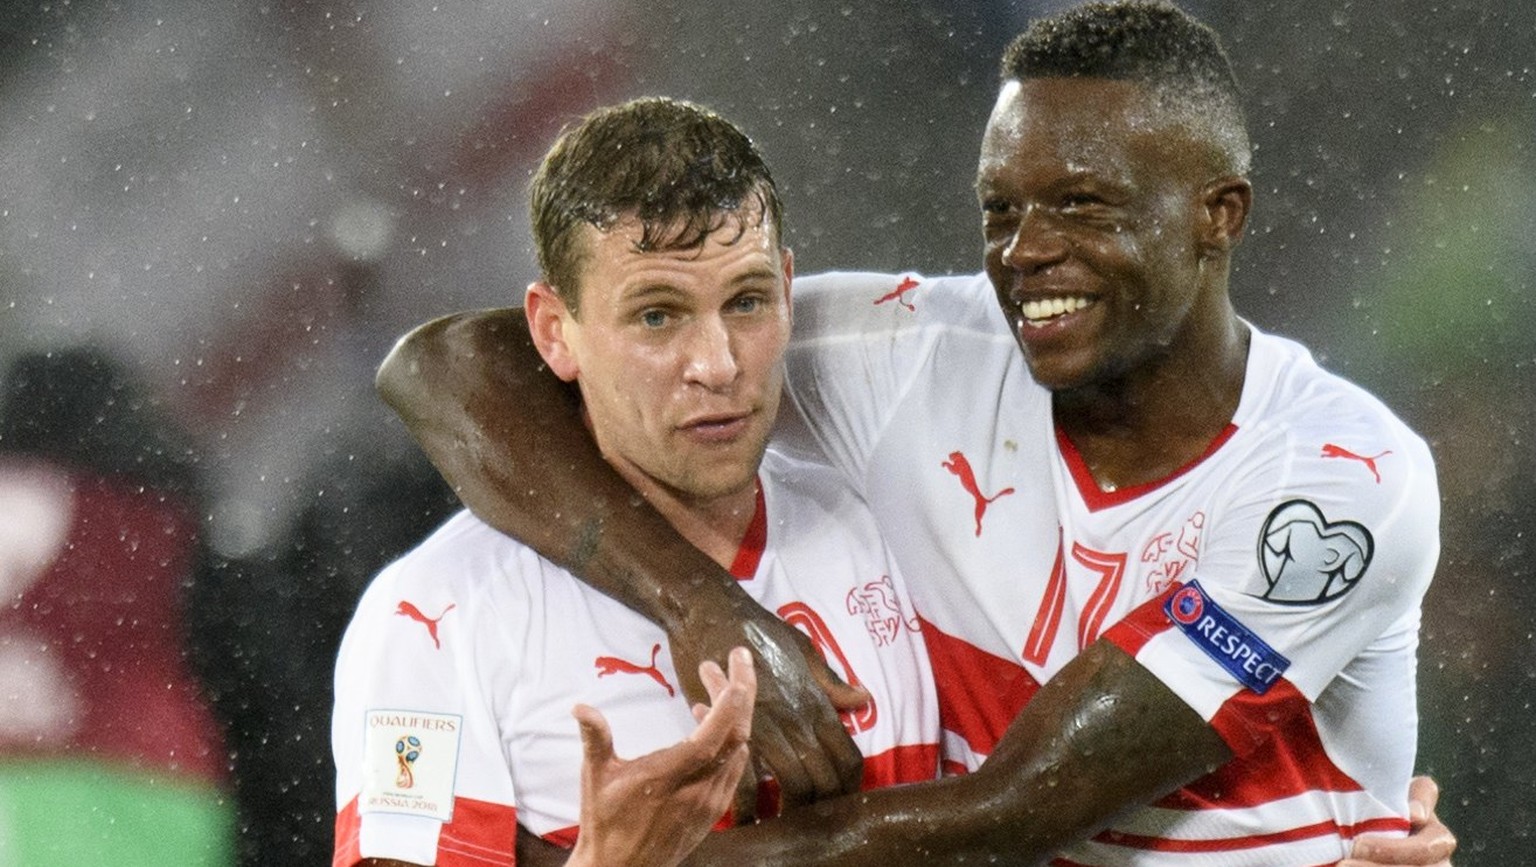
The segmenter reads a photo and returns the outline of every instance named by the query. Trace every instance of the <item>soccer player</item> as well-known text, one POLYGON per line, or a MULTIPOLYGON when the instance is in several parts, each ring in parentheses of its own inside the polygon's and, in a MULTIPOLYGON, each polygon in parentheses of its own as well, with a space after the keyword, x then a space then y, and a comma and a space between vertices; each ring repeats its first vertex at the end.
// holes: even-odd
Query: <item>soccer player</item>
MULTIPOLYGON (((790 321, 791 255, 781 244, 780 206, 770 173, 747 137, 725 120, 690 104, 647 98, 596 112, 562 135, 545 158, 532 185, 531 208, 542 277, 525 294, 526 320, 538 353, 560 379, 575 383, 590 434, 577 430, 690 543, 729 572, 754 603, 801 629, 843 679, 868 693, 844 721, 863 757, 863 785, 933 780, 939 771, 937 705, 924 644, 872 516, 835 472, 764 449, 777 414, 790 321)), ((338 770, 336 866, 376 860, 435 865, 514 863, 514 830, 520 825, 547 841, 576 846, 570 864, 671 864, 725 814, 743 766, 749 710, 734 713, 738 735, 699 752, 702 771, 685 769, 682 796, 700 802, 691 778, 705 777, 702 806, 680 816, 659 790, 647 798, 610 791, 601 835, 578 833, 583 793, 626 788, 623 770, 601 776, 613 753, 644 754, 687 738, 694 725, 661 629, 465 511, 379 575, 365 593, 344 639, 337 666, 333 745, 338 770), (583 788, 583 742, 569 714, 577 704, 587 740, 588 780, 583 788)), ((743 649, 731 663, 737 708, 752 663, 743 649)), ((715 668, 713 698, 731 689, 715 668)))
MULTIPOLYGON (((1211 31, 1168 4, 1126 2, 1083 6, 1035 23, 1005 53, 1002 85, 982 143, 977 182, 985 242, 985 274, 958 278, 836 274, 803 282, 787 379, 797 418, 783 430, 790 443, 819 451, 866 496, 912 582, 939 685, 947 758, 969 775, 827 802, 736 833, 728 863, 877 864, 903 860, 1057 859, 1060 864, 1321 864, 1355 855, 1396 863, 1444 863, 1454 842, 1442 825, 1392 847, 1366 834, 1404 835, 1416 732, 1414 667, 1419 605, 1437 559, 1438 496, 1429 449, 1373 396, 1319 368, 1300 345, 1258 331, 1235 314, 1228 293, 1229 264, 1252 204, 1248 139, 1229 62, 1211 31)), ((540 383, 486 335, 500 318, 487 314, 419 333, 380 374, 386 393, 471 505, 510 532, 529 534, 538 515, 518 502, 517 490, 549 491, 561 470, 541 471, 527 453, 488 447, 474 429, 505 431, 516 409, 489 396, 512 380, 525 407, 540 383), (482 364, 451 363, 473 350, 482 364)), ((653 532, 628 528, 623 488, 592 486, 560 505, 572 537, 549 545, 595 581, 621 574, 650 611, 699 610, 699 565, 658 563, 643 550, 653 532)), ((720 637, 669 633, 675 650, 720 637)), ((558 469, 580 460, 565 452, 543 456, 558 469)), ((704 864, 724 840, 708 839, 697 853, 704 864)))

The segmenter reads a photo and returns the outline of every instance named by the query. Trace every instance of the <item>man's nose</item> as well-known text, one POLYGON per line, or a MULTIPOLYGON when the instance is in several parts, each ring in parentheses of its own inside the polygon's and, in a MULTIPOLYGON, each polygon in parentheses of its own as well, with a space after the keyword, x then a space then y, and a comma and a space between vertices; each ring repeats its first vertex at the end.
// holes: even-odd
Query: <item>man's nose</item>
POLYGON ((706 317, 699 321, 691 336, 684 374, 686 382, 698 384, 711 389, 719 389, 731 385, 739 375, 740 369, 736 356, 733 335, 726 323, 717 317, 706 317))
POLYGON ((1034 271, 1061 261, 1067 253, 1068 245, 1062 229, 1050 215, 1039 208, 1031 206, 1024 211, 1016 229, 1004 248, 1002 255, 1004 263, 1012 268, 1023 271, 1034 271))

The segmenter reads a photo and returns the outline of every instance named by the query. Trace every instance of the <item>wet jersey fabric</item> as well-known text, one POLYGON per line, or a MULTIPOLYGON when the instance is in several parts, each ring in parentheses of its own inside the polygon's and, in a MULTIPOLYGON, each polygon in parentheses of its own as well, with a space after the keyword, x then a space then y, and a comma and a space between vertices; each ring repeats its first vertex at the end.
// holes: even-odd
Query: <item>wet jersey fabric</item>
MULTIPOLYGON (((337 668, 333 744, 338 769, 336 866, 373 856, 436 865, 512 864, 516 823, 554 842, 571 845, 578 831, 581 742, 571 708, 580 701, 601 709, 612 725, 616 753, 628 759, 676 743, 696 728, 660 629, 467 513, 459 514, 407 556, 384 570, 365 593, 343 642, 337 668)), ((912 608, 871 516, 836 473, 768 452, 759 473, 759 506, 732 570, 756 601, 808 634, 835 671, 869 689, 875 701, 843 719, 865 757, 865 786, 933 779, 938 773, 938 717, 931 672, 912 608)))
POLYGON ((1102 637, 1125 649, 1208 720, 1238 756, 1226 768, 1124 818, 1096 838, 1061 854, 1056 864, 1309 865, 1338 861, 1358 833, 1406 833, 1406 793, 1416 745, 1415 660, 1420 604, 1438 555, 1438 491, 1427 446, 1370 394, 1318 367, 1301 345, 1253 330, 1244 388, 1233 420, 1202 457, 1156 483, 1101 491, 1072 446, 1053 426, 1049 392, 1033 381, 985 276, 941 277, 844 273, 797 280, 795 336, 787 354, 789 395, 800 414, 775 443, 829 460, 865 495, 910 583, 938 681, 947 770, 975 769, 1034 691, 1083 648, 1102 637))

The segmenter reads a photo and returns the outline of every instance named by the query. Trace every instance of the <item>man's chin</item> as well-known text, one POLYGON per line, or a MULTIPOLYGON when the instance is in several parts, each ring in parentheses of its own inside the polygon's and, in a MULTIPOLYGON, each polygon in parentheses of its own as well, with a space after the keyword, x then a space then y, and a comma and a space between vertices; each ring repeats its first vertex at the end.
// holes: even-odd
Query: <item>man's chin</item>
POLYGON ((696 501, 714 499, 740 493, 745 490, 754 489, 762 453, 756 453, 748 460, 741 458, 728 461, 698 460, 691 462, 687 470, 675 482, 674 489, 688 498, 696 501))
POLYGON ((1034 381, 1051 392, 1068 392, 1085 387, 1093 381, 1092 370, 1085 365, 1072 363, 1060 358, 1038 359, 1025 352, 1026 365, 1034 381))

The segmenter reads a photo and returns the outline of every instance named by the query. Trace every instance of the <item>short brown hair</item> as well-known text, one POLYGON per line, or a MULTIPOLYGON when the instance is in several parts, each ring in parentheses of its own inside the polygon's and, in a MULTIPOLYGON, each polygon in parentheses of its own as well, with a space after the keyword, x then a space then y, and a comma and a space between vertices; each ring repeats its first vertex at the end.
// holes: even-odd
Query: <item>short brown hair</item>
POLYGON ((638 217, 643 227, 640 251, 686 250, 701 247, 708 236, 735 216, 744 232, 753 218, 770 229, 776 241, 782 238, 782 208, 774 182, 760 152, 738 127, 709 110, 690 103, 664 98, 643 98, 596 110, 562 133, 542 161, 531 183, 530 212, 537 257, 543 276, 575 314, 578 301, 575 282, 583 252, 576 246, 577 228, 584 223, 605 231, 626 216, 638 217))

